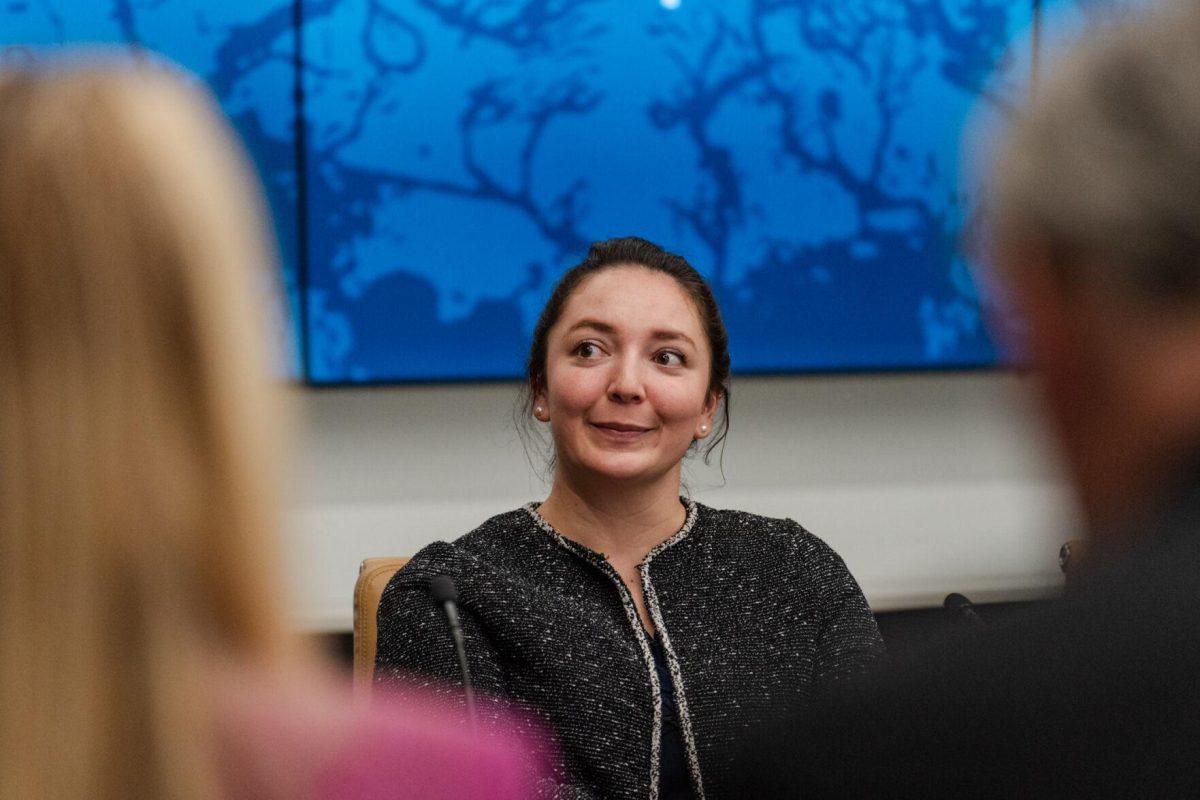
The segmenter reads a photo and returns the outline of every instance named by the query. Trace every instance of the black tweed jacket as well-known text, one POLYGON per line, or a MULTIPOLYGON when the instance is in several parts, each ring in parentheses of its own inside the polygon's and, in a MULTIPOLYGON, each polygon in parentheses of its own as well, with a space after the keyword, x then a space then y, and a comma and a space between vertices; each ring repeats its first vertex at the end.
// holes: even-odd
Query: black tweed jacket
MULTIPOLYGON (((625 585, 603 556, 557 533, 531 505, 494 517, 452 544, 437 542, 421 550, 384 590, 378 616, 377 683, 414 682, 436 691, 458 692, 459 672, 442 611, 428 595, 428 580, 437 573, 452 576, 458 585, 469 663, 477 690, 510 699, 534 711, 553 733, 561 764, 546 795, 564 798, 658 798, 662 693, 648 640, 625 585)), ((730 758, 746 731, 781 706, 805 701, 821 684, 860 673, 884 653, 877 626, 860 590, 837 553, 794 521, 714 509, 687 500, 688 511, 684 527, 645 557, 641 570, 646 601, 661 637, 673 680, 683 740, 695 797, 709 800, 739 796, 730 758)))

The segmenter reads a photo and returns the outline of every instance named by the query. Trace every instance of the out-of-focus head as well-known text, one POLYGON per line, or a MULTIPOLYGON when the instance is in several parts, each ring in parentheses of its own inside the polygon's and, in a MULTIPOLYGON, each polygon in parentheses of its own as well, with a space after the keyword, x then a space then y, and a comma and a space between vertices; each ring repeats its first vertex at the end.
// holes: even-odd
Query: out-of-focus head
POLYGON ((270 661, 287 649, 275 572, 276 456, 280 401, 272 384, 264 326, 274 278, 260 198, 239 149, 206 94, 159 69, 101 65, 0 73, 0 559, 6 575, 0 585, 1 780, 17 797, 107 797, 109 778, 150 792, 126 791, 123 796, 167 796, 160 788, 190 786, 201 797, 202 776, 178 780, 203 726, 183 737, 181 722, 198 711, 193 693, 202 661, 227 657, 270 661))
POLYGON ((629 237, 594 243, 585 260, 562 276, 536 325, 527 368, 527 413, 551 425, 557 464, 613 480, 647 480, 675 469, 692 445, 706 440, 708 453, 723 439, 728 426, 730 356, 726 332, 710 287, 685 260, 641 238, 629 237), (724 414, 717 417, 724 399, 724 414))
POLYGON ((1089 517, 1100 527, 1119 516, 1118 508, 1147 500, 1187 451, 1200 448, 1200 5, 1185 3, 1174 9, 1132 20, 1078 46, 1062 63, 1049 66, 1029 108, 1016 120, 993 171, 992 215, 993 263, 1028 327, 1027 356, 1040 371, 1043 398, 1089 517))

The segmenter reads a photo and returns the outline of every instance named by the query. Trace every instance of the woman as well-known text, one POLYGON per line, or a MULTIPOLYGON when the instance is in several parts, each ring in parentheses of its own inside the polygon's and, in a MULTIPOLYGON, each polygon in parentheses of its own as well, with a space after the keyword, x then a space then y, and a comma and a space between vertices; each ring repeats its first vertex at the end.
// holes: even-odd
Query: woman
POLYGON ((436 543, 424 549, 388 584, 379 611, 378 681, 412 670, 454 681, 459 673, 439 608, 427 595, 430 577, 445 573, 458 583, 471 674, 477 687, 542 713, 565 757, 561 796, 621 798, 732 797, 727 750, 778 703, 806 698, 820 683, 859 673, 883 652, 876 624, 857 585, 836 553, 793 521, 711 509, 680 496, 681 465, 689 450, 722 439, 728 426, 730 362, 725 331, 709 286, 685 260, 639 238, 601 241, 559 281, 534 331, 527 376, 529 414, 549 427, 555 453, 553 486, 547 500, 493 518, 452 544, 436 543))
POLYGON ((290 634, 278 569, 276 481, 280 407, 260 323, 269 302, 270 259, 256 190, 229 134, 205 98, 161 71, 98 68, 0 73, 0 564, 0 793, 25 800, 438 797, 529 796, 513 744, 469 746, 445 719, 412 708, 353 714, 290 634))

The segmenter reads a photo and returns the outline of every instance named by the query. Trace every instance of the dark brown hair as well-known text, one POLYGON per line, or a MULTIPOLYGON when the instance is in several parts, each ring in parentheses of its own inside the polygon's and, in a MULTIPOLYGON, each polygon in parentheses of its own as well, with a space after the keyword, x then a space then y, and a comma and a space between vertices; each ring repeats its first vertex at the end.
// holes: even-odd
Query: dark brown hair
POLYGON ((714 425, 714 434, 703 450, 705 464, 715 448, 724 441, 729 429, 730 391, 729 387, 730 365, 727 333, 711 288, 702 276, 683 257, 666 251, 654 243, 639 237, 621 237, 593 243, 585 259, 567 271, 558 281, 535 326, 526 367, 526 380, 519 412, 524 420, 528 420, 535 397, 546 389, 548 333, 560 317, 567 300, 587 278, 609 268, 632 265, 663 273, 673 278, 693 301, 710 347, 711 355, 708 392, 718 392, 723 406, 719 422, 714 425))

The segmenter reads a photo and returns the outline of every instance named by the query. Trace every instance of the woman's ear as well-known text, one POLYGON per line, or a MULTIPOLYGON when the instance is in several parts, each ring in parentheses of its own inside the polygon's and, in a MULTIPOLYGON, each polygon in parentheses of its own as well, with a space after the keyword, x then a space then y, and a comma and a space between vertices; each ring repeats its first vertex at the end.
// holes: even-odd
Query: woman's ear
POLYGON ((694 439, 703 439, 710 435, 713 431, 715 423, 715 418, 722 394, 719 390, 708 391, 703 409, 694 434, 694 439))
POLYGON ((711 390, 707 395, 704 410, 704 414, 708 419, 708 423, 712 424, 716 416, 723 393, 720 389, 711 390))

